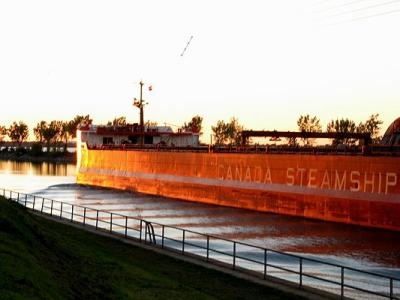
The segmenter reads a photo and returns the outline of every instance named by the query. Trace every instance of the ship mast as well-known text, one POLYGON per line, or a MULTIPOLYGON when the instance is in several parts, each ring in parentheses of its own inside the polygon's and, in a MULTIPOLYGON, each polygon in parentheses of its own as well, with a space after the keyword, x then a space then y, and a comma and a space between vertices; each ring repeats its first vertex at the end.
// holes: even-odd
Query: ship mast
POLYGON ((144 142, 144 106, 148 103, 143 100, 143 86, 144 84, 141 80, 140 83, 140 98, 139 100, 135 98, 134 99, 133 105, 139 108, 140 112, 140 146, 143 146, 144 142))

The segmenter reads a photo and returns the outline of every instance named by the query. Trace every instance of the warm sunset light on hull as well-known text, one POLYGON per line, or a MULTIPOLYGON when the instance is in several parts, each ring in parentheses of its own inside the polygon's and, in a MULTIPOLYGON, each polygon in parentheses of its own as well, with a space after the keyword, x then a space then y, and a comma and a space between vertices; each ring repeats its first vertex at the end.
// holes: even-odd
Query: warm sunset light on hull
POLYGON ((192 201, 317 219, 400 231, 400 157, 377 157, 342 155, 284 154, 266 154, 208 153, 119 150, 91 150, 83 147, 78 166, 77 183, 93 185, 141 192, 192 201))

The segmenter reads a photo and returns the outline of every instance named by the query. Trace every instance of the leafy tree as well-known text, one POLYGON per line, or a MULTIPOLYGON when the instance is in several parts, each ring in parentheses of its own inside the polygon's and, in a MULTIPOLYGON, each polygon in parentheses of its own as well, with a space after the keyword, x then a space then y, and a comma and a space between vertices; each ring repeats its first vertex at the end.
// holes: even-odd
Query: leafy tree
POLYGON ((374 143, 379 143, 379 142, 381 138, 379 135, 381 127, 379 126, 383 124, 383 121, 379 119, 379 115, 378 113, 376 114, 372 114, 364 123, 360 122, 356 129, 357 132, 362 133, 369 133, 371 136, 373 144, 374 143))
MULTIPOLYGON (((355 133, 356 131, 356 126, 353 120, 347 119, 341 119, 332 120, 328 123, 327 128, 327 132, 332 132, 351 133, 355 133)), ((332 142, 333 145, 344 144, 348 145, 352 145, 355 143, 355 139, 345 138, 343 139, 334 139, 332 142)))
POLYGON ((187 131, 191 131, 197 133, 202 134, 202 125, 203 119, 201 116, 197 115, 193 117, 192 118, 187 124, 186 121, 182 127, 183 130, 187 131))
POLYGON ((67 147, 68 141, 72 135, 72 134, 77 130, 73 128, 74 124, 73 125, 72 121, 63 121, 61 125, 61 129, 60 136, 63 141, 64 139, 64 152, 67 152, 67 147))
POLYGON ((59 123, 61 121, 57 121, 53 120, 55 121, 51 121, 49 125, 43 130, 43 137, 44 141, 46 141, 47 148, 47 152, 49 152, 51 143, 56 143, 60 132, 60 128, 59 123))
POLYGON ((76 136, 77 125, 76 124, 74 120, 70 120, 72 121, 69 121, 68 132, 70 138, 75 138, 76 136))
POLYGON ((70 134, 71 138, 75 138, 76 136, 76 131, 78 127, 79 126, 83 124, 92 124, 92 120, 89 115, 76 115, 73 120, 71 120, 70 134))
POLYGON ((20 123, 14 122, 13 122, 12 126, 11 124, 7 132, 11 140, 15 142, 18 142, 19 146, 21 145, 23 141, 24 141, 28 138, 29 132, 28 126, 22 121, 18 122, 20 123))
POLYGON ((33 130, 35 136, 37 141, 40 141, 38 142, 43 143, 44 139, 43 136, 43 132, 48 126, 47 122, 43 120, 39 122, 33 130))
POLYGON ((214 138, 215 144, 225 144, 227 138, 226 135, 226 130, 227 124, 222 120, 218 120, 216 126, 212 126, 212 130, 214 138))
POLYGON ((107 125, 110 126, 126 126, 127 122, 126 121, 126 117, 122 116, 121 117, 117 117, 112 121, 108 121, 107 125))
POLYGON ((57 143, 64 142, 64 152, 68 151, 67 150, 67 145, 70 138, 76 134, 75 120, 67 121, 60 121, 54 120, 49 123, 42 120, 36 126, 33 130, 37 141, 42 143, 46 140, 47 148, 49 152, 51 143, 57 143))
POLYGON ((232 117, 229 123, 227 123, 226 133, 227 135, 228 140, 230 144, 240 145, 241 141, 241 133, 243 129, 243 126, 239 124, 238 118, 232 117))
POLYGON ((7 128, 6 130, 5 126, 0 126, 0 142, 2 142, 4 138, 5 135, 7 135, 7 128))
POLYGON ((239 145, 241 142, 241 131, 243 130, 243 126, 240 125, 238 119, 234 117, 232 117, 229 123, 225 123, 223 120, 219 120, 216 125, 217 126, 212 126, 212 129, 216 144, 224 144, 226 143, 239 145))
POLYGON ((59 147, 63 140, 62 129, 63 125, 63 121, 56 120, 52 120, 54 121, 51 121, 49 126, 55 128, 57 133, 56 134, 54 138, 54 142, 56 145, 56 151, 58 151, 58 147, 59 147))
MULTIPOLYGON (((311 117, 307 114, 308 115, 301 115, 297 121, 297 123, 299 131, 304 132, 322 132, 322 127, 320 123, 320 120, 315 116, 311 117)), ((302 139, 304 144, 306 145, 310 145, 314 143, 315 139, 303 138, 302 139)))

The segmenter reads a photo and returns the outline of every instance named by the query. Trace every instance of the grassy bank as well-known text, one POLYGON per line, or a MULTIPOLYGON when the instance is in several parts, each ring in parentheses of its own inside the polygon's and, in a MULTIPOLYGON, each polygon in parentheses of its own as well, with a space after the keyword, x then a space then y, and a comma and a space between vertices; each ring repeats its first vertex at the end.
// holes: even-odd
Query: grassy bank
POLYGON ((261 286, 214 271, 187 263, 140 248, 125 244, 120 241, 100 236, 66 225, 47 220, 31 214, 24 208, 0 197, 0 299, 172 299, 301 299, 273 289, 261 286))

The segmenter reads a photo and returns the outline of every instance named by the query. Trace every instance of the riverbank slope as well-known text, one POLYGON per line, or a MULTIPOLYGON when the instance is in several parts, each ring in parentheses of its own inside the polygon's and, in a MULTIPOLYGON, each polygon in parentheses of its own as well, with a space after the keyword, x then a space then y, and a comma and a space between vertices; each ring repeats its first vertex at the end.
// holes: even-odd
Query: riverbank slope
POLYGON ((0 197, 0 299, 7 299, 91 299, 95 298, 108 299, 274 299, 302 299, 297 297, 208 269, 193 265, 112 239, 100 236, 69 226, 51 221, 31 214, 24 208, 0 197))

